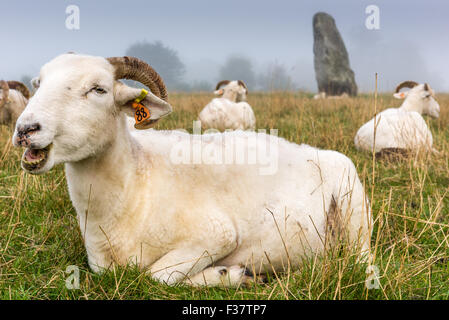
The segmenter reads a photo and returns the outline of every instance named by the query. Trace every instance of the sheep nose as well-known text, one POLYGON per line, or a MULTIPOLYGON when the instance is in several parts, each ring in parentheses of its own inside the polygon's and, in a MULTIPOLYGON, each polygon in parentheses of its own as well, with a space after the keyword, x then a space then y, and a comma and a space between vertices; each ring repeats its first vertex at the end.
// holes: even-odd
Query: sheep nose
POLYGON ((24 146, 24 147, 29 145, 30 143, 31 142, 27 139, 29 138, 31 134, 38 132, 41 128, 40 124, 38 123, 33 123, 35 124, 19 125, 17 128, 17 134, 16 143, 19 145, 24 146))
POLYGON ((29 135, 38 131, 42 128, 41 127, 39 123, 33 123, 35 124, 20 125, 17 129, 17 133, 19 137, 23 137, 24 136, 29 135))

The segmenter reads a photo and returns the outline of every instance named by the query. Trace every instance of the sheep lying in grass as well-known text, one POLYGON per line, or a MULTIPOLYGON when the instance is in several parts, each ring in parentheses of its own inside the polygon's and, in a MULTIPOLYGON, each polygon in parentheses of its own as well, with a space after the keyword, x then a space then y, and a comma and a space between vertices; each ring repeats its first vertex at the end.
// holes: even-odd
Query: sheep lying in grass
POLYGON ((316 100, 323 99, 344 99, 349 98, 349 95, 345 92, 340 95, 336 96, 326 96, 328 95, 324 92, 321 92, 317 94, 312 97, 316 100))
POLYGON ((255 130, 256 121, 254 113, 250 105, 246 102, 246 98, 248 91, 246 86, 242 80, 235 81, 223 80, 218 83, 216 87, 215 95, 220 96, 219 98, 215 98, 208 104, 204 108, 199 115, 199 119, 204 128, 211 128, 223 131, 227 129, 238 130, 255 130), (225 88, 221 88, 224 84, 225 88))
POLYGON ((59 163, 64 163, 70 197, 75 208, 86 248, 90 267, 98 273, 114 263, 122 265, 133 263, 148 270, 155 279, 170 284, 182 282, 194 285, 218 285, 235 286, 253 279, 247 271, 283 270, 289 259, 292 267, 297 267, 304 256, 323 252, 326 246, 334 241, 338 230, 342 230, 348 245, 357 245, 363 258, 369 253, 371 215, 364 191, 352 161, 338 152, 319 150, 306 145, 298 145, 274 136, 252 132, 237 131, 207 135, 199 143, 209 151, 219 151, 233 143, 241 145, 244 154, 269 140, 277 170, 262 174, 258 165, 249 161, 220 164, 192 163, 177 163, 174 158, 180 144, 189 145, 199 137, 178 131, 129 130, 125 114, 134 114, 133 103, 143 92, 117 81, 126 77, 140 82, 152 90, 141 102, 150 111, 151 117, 137 129, 143 129, 172 111, 162 79, 149 65, 139 59, 130 57, 108 58, 71 54, 63 54, 41 67, 39 87, 17 122, 13 143, 26 148, 21 161, 22 168, 32 174, 45 173, 59 163))
POLYGON ((0 80, 0 124, 6 125, 10 124, 15 125, 17 119, 24 109, 30 97, 30 93, 27 87, 23 83, 16 81, 6 81, 0 80))
POLYGON ((373 151, 373 145, 375 151, 380 157, 384 154, 394 153, 407 154, 421 150, 428 151, 432 150, 432 145, 433 141, 432 134, 421 114, 427 114, 434 118, 439 118, 440 106, 435 99, 435 94, 428 84, 421 84, 411 81, 405 81, 398 85, 394 97, 400 99, 405 99, 400 108, 390 108, 383 111, 360 128, 357 133, 354 140, 356 148, 362 150, 373 151), (406 92, 399 92, 403 88, 412 88, 406 92), (374 140, 374 134, 375 120, 376 122, 376 134, 374 140))

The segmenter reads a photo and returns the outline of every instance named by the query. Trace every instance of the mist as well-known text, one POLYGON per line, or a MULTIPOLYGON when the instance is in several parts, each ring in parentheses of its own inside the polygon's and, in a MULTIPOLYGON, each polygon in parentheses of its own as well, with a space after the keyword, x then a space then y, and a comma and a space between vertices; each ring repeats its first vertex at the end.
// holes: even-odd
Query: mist
POLYGON ((427 82, 438 91, 449 91, 449 65, 446 61, 446 54, 449 50, 449 21, 445 15, 449 8, 449 3, 433 0, 424 2, 399 0, 389 1, 312 0, 308 1, 280 0, 275 3, 267 0, 247 1, 228 0, 225 7, 222 2, 201 0, 185 2, 173 1, 158 2, 137 0, 119 1, 26 1, 10 2, 0 12, 0 38, 3 42, 0 58, 1 63, 0 78, 9 80, 36 76, 41 66, 57 55, 70 51, 95 55, 108 56, 124 55, 129 47, 136 43, 161 41, 165 45, 176 51, 185 68, 182 78, 183 83, 202 83, 202 88, 210 83, 210 91, 220 78, 221 69, 229 57, 240 56, 250 60, 256 78, 252 89, 267 90, 260 79, 267 75, 276 63, 290 80, 288 89, 295 90, 317 91, 313 61, 313 41, 312 18, 317 11, 325 11, 333 16, 345 43, 360 92, 372 92, 374 88, 374 73, 379 73, 379 91, 392 91, 398 82, 405 80, 427 82), (366 15, 365 8, 371 4, 377 5, 380 10, 380 30, 368 30, 365 26, 366 15), (77 5, 80 10, 80 30, 68 30, 65 25, 67 5, 77 5))

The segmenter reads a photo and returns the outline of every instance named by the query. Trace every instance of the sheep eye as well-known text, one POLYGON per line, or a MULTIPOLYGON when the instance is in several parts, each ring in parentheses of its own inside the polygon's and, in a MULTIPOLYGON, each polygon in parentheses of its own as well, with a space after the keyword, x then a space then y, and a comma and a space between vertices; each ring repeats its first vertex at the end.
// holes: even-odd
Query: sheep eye
POLYGON ((95 87, 91 90, 93 90, 98 94, 105 94, 106 92, 106 90, 100 87, 95 87))

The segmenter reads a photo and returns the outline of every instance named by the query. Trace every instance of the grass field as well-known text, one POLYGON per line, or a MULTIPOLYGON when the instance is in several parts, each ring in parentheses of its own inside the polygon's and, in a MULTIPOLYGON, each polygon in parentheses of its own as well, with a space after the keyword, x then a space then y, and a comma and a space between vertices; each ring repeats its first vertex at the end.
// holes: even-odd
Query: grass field
MULTIPOLYGON (((239 289, 171 287, 157 283, 135 268, 129 267, 116 268, 101 275, 93 274, 88 267, 86 254, 76 219, 76 215, 68 195, 63 167, 59 166, 43 176, 28 175, 21 170, 19 161, 23 150, 11 146, 12 129, 5 126, 0 127, 0 299, 449 299, 449 95, 438 95, 442 115, 436 120, 426 118, 434 137, 434 146, 440 153, 395 162, 381 161, 373 162, 372 155, 359 152, 354 147, 353 138, 358 128, 374 115, 374 95, 362 95, 354 99, 318 101, 311 99, 311 95, 300 93, 251 93, 249 100, 255 111, 258 129, 279 129, 279 135, 291 141, 342 152, 353 160, 371 201, 375 222, 371 246, 375 257, 374 264, 379 272, 380 289, 366 289, 366 265, 354 263, 352 255, 347 252, 316 257, 305 263, 299 270, 273 276, 267 283, 239 289), (65 288, 66 268, 69 264, 80 267, 81 289, 71 290, 65 288)), ((171 94, 170 100, 175 112, 158 124, 158 129, 192 128, 192 122, 206 103, 212 98, 212 94, 171 94)), ((391 106, 399 106, 400 102, 389 95, 380 95, 377 102, 378 111, 391 106)))

